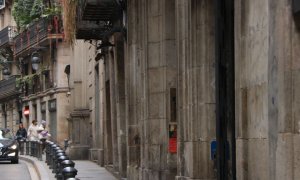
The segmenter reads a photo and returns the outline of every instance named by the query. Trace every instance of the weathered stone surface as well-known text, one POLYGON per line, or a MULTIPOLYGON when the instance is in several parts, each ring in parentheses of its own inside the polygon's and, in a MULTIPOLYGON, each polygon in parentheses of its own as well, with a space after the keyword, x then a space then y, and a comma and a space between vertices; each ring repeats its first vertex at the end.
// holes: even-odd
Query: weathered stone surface
POLYGON ((238 139, 236 143, 237 151, 237 179, 245 180, 247 179, 260 180, 269 179, 268 160, 269 156, 268 155, 268 143, 267 139, 238 139))
POLYGON ((149 108, 148 112, 149 114, 149 118, 154 119, 166 118, 166 111, 165 106, 166 108, 166 102, 165 98, 166 94, 163 92, 159 92, 161 93, 154 93, 149 95, 149 102, 148 106, 149 108))
POLYGON ((162 64, 161 59, 162 54, 161 51, 161 43, 157 42, 153 43, 149 43, 148 46, 148 67, 150 68, 161 67, 165 64, 162 64))
POLYGON ((293 134, 289 133, 281 133, 279 134, 278 135, 277 149, 276 154, 276 179, 293 179, 293 163, 294 161, 293 156, 294 152, 293 147, 293 134))
POLYGON ((293 139, 293 162, 292 160, 293 164, 293 179, 295 180, 300 177, 300 145, 299 143, 300 139, 300 135, 298 134, 294 134, 293 139))

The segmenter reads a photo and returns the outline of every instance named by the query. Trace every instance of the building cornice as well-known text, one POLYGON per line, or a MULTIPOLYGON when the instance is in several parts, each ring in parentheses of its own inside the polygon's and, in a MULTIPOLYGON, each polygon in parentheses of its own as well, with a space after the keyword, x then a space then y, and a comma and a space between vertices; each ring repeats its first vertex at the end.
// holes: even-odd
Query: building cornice
POLYGON ((54 94, 66 93, 69 92, 69 88, 67 87, 59 87, 55 88, 51 88, 46 90, 45 91, 34 94, 28 95, 30 96, 22 97, 23 102, 34 100, 40 98, 47 96, 50 96, 54 94))

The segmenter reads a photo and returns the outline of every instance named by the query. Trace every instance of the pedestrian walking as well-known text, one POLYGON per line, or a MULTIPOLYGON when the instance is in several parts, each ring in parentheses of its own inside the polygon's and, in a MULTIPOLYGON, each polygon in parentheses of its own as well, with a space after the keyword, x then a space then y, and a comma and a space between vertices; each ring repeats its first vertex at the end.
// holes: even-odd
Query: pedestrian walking
POLYGON ((37 120, 32 120, 32 123, 28 129, 28 133, 27 136, 30 142, 31 141, 38 141, 39 139, 37 130, 38 130, 37 120))
POLYGON ((23 155, 24 153, 24 143, 26 140, 27 136, 27 132, 25 128, 23 127, 23 123, 20 123, 19 125, 19 129, 18 129, 16 134, 17 140, 19 144, 19 146, 20 154, 23 155))

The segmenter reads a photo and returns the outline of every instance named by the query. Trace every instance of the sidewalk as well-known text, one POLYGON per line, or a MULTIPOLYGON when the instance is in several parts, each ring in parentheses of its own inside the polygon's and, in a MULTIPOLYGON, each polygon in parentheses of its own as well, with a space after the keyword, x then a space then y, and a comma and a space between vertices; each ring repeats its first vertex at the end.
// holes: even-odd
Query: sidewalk
MULTIPOLYGON (((75 163, 75 167, 78 171, 76 178, 83 180, 87 179, 90 180, 116 180, 116 178, 112 175, 104 168, 99 166, 95 163, 87 160, 73 160, 75 163)), ((46 180, 56 180, 55 176, 49 168, 47 164, 45 162, 45 154, 43 157, 43 161, 40 161, 36 158, 29 156, 24 155, 20 155, 20 160, 26 161, 28 163, 32 164, 34 168, 39 179, 46 180)), ((31 174, 35 174, 33 173, 31 172, 31 174)), ((31 170, 30 167, 29 170, 31 170)))

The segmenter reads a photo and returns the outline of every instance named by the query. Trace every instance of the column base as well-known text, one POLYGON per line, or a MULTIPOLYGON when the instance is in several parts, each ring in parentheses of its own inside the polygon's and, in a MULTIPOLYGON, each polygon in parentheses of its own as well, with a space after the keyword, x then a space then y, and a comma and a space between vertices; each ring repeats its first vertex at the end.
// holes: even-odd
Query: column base
POLYGON ((71 146, 68 148, 68 152, 70 159, 75 160, 88 160, 89 158, 89 148, 91 147, 87 146, 71 146))

